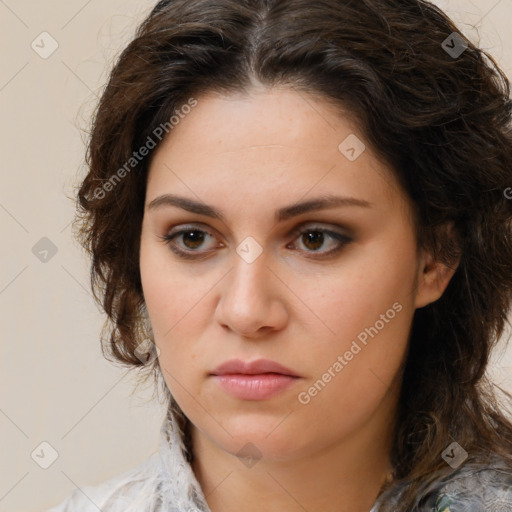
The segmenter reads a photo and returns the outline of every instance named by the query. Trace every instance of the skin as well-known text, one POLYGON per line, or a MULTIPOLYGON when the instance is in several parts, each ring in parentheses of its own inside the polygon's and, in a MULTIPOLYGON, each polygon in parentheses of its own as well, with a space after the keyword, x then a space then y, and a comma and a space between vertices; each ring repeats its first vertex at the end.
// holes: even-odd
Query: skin
POLYGON ((156 150, 149 171, 141 239, 140 268, 146 306, 160 355, 159 361, 167 386, 192 424, 193 468, 213 512, 260 511, 263 497, 266 511, 369 511, 391 467, 389 458, 393 421, 414 310, 440 298, 454 272, 418 249, 410 201, 390 170, 368 147, 352 162, 337 147, 352 133, 365 142, 349 115, 341 116, 324 100, 286 87, 269 89, 255 87, 248 96, 205 94, 156 150), (288 389, 266 400, 242 400, 227 394, 209 374, 218 364, 233 358, 248 360, 267 358, 289 367, 301 376, 288 389), (297 400, 347 351, 360 332, 376 323, 396 302, 402 307, 335 376, 306 405, 297 400), (279 222, 273 217, 276 209, 327 194, 352 197, 370 202, 372 207, 344 206, 309 212, 279 222), (149 208, 150 203, 161 194, 177 194, 223 210, 222 221, 170 205, 149 208), (180 259, 162 237, 190 225, 206 232, 203 239, 177 235, 173 245, 201 256, 196 259, 180 259), (318 243, 292 230, 323 227, 352 238, 344 245, 327 235, 318 243), (250 265, 235 250, 250 235, 263 251, 250 265), (255 464, 250 467, 235 455, 249 442, 259 450, 255 464), (339 252, 326 254, 339 246, 339 252))

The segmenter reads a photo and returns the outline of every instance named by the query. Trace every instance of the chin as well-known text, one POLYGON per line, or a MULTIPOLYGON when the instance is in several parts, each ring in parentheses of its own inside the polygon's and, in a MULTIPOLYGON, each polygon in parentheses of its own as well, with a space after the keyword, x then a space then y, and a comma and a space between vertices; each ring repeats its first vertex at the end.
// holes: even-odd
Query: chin
POLYGON ((304 449, 305 439, 299 439, 297 435, 297 429, 285 420, 286 414, 277 417, 269 415, 265 416, 256 413, 246 414, 237 413, 233 417, 221 420, 223 428, 218 425, 212 430, 210 423, 207 430, 201 428, 202 433, 221 449, 237 457, 256 459, 262 458, 276 460, 282 460, 291 459, 304 449))

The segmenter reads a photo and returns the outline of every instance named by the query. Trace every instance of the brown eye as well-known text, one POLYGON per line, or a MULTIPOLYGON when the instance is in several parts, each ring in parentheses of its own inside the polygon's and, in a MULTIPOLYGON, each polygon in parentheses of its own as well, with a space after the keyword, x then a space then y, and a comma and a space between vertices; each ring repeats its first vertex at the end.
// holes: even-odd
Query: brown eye
POLYGON ((182 240, 185 246, 190 249, 196 249, 201 246, 205 239, 204 232, 197 230, 188 230, 182 232, 182 240))
POLYGON ((306 233, 303 233, 302 238, 304 245, 310 249, 315 251, 323 245, 324 241, 324 233, 317 231, 310 231, 306 233))
POLYGON ((174 253, 183 258, 195 258, 203 256, 208 250, 198 250, 205 245, 205 241, 209 238, 214 238, 212 234, 204 230, 193 227, 186 227, 183 229, 160 237, 169 247, 174 253))
POLYGON ((324 256, 333 254, 341 250, 344 246, 352 241, 352 239, 346 235, 319 227, 312 227, 300 230, 299 230, 294 233, 300 241, 300 245, 304 246, 305 248, 304 252, 313 254, 318 253, 318 256, 324 256), (329 250, 320 251, 320 249, 326 245, 326 241, 330 240, 331 242, 326 246, 334 247, 329 250))
MULTIPOLYGON (((318 258, 331 255, 341 250, 344 246, 353 240, 346 235, 319 227, 313 227, 295 231, 293 234, 295 240, 299 240, 299 251, 318 258), (321 249, 327 247, 327 251, 321 249)), ((206 247, 208 238, 215 239, 213 235, 207 231, 192 226, 183 228, 181 230, 159 237, 168 245, 172 252, 184 259, 197 259, 206 256, 215 246, 206 247)), ((291 248, 295 249, 295 243, 293 243, 291 248)), ((224 246, 220 243, 220 247, 224 246)))

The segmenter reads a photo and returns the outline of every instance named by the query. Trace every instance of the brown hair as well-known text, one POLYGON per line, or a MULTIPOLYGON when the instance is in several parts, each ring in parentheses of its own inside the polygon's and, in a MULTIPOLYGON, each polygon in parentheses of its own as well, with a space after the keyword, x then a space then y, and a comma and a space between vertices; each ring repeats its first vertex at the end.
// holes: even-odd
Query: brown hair
MULTIPOLYGON (((470 455, 468 462, 496 453, 510 461, 512 457, 512 425, 500 410, 494 390, 484 375, 491 350, 504 330, 512 289, 512 203, 503 192, 512 184, 512 150, 510 84, 491 56, 460 36, 454 23, 429 1, 411 0, 165 0, 158 3, 116 62, 96 111, 86 159, 90 169, 78 192, 78 238, 92 255, 91 284, 108 317, 108 334, 104 339, 104 355, 132 367, 144 367, 133 351, 148 333, 144 322, 145 308, 139 271, 139 246, 147 175, 152 153, 127 170, 126 164, 137 150, 186 103, 206 92, 248 92, 257 81, 267 86, 286 85, 317 96, 351 112, 368 144, 389 164, 416 207, 418 243, 451 266, 460 254, 460 263, 442 298, 415 312, 404 374, 392 455, 395 482, 406 482, 408 492, 400 502, 400 510, 409 510, 420 481, 447 466, 440 454, 455 439, 470 455), (449 223, 454 223, 457 243, 441 228, 449 223), (127 172, 114 184, 112 178, 124 165, 127 172), (462 50, 458 56, 450 48, 462 50)), ((185 434, 188 421, 168 394, 169 404, 179 413, 185 434)), ((158 359, 149 367, 158 380, 158 359)))

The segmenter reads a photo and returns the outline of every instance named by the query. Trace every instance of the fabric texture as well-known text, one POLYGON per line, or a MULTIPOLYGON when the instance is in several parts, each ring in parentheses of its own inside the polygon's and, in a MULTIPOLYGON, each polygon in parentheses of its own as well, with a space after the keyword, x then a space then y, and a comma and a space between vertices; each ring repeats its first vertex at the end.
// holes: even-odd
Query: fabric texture
MULTIPOLYGON (((99 485, 78 488, 59 505, 52 508, 46 512, 210 512, 202 490, 185 455, 185 449, 174 418, 170 412, 161 426, 159 450, 139 465, 99 485)), ((447 469, 427 482, 418 494, 415 506, 409 512, 512 512, 512 473, 500 463, 500 459, 496 458, 494 462, 485 466, 464 464, 456 470, 447 469)), ((383 503, 399 503, 403 488, 398 484, 380 495, 370 512, 379 512, 383 503)))
MULTIPOLYGON (((410 508, 408 512, 512 512, 512 471, 502 458, 494 454, 485 464, 476 462, 464 463, 457 469, 452 469, 448 466, 444 469, 432 474, 417 490, 414 504, 410 508)), ((370 512, 379 512, 379 505, 384 503, 393 505, 400 503, 405 486, 397 483, 381 495, 370 512)))

